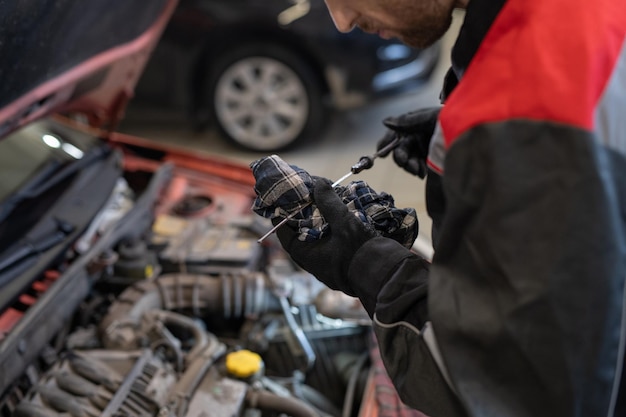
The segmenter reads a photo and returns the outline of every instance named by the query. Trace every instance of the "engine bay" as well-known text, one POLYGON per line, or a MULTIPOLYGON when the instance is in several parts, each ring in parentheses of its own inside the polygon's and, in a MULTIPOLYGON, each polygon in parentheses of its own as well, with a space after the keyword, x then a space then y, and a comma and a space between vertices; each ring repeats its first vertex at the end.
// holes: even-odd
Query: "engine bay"
POLYGON ((272 238, 259 245, 256 240, 272 226, 249 210, 253 199, 248 170, 232 165, 220 166, 174 150, 145 148, 139 139, 120 136, 113 140, 113 147, 124 154, 123 173, 102 209, 71 247, 42 273, 18 299, 0 315, 0 415, 24 417, 47 416, 357 416, 361 408, 368 372, 372 339, 369 318, 357 300, 326 288, 311 276, 296 267, 272 238))

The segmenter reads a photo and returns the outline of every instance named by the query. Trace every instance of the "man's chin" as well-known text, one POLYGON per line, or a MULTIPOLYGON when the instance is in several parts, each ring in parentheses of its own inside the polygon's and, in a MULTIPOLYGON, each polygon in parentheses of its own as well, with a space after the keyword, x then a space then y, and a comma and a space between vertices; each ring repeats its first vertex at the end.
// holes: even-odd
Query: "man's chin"
POLYGON ((419 30, 401 32, 398 37, 404 43, 409 46, 416 48, 423 49, 431 46, 441 39, 449 29, 452 23, 451 10, 449 15, 443 16, 439 19, 435 18, 429 21, 423 22, 420 24, 415 23, 414 27, 419 27, 419 30))

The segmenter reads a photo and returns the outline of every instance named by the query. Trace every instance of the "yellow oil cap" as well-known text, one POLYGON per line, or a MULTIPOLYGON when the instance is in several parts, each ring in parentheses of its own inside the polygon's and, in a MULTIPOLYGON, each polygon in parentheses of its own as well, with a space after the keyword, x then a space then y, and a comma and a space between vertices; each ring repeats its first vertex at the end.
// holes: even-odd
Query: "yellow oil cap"
POLYGON ((254 352, 245 349, 227 354, 225 363, 227 371, 234 376, 241 378, 247 378, 252 376, 262 369, 262 360, 261 356, 254 352))

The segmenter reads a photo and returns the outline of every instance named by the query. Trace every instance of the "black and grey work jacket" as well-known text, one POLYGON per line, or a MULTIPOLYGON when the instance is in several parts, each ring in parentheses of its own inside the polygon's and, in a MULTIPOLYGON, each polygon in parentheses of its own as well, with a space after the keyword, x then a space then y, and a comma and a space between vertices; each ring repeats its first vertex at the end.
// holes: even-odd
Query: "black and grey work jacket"
POLYGON ((428 162, 430 169, 441 175, 445 208, 438 233, 432 265, 388 239, 376 238, 363 245, 351 263, 349 282, 360 283, 357 294, 372 317, 383 360, 404 402, 435 417, 460 416, 534 417, 611 416, 616 402, 624 348, 624 286, 626 266, 626 1, 610 0, 471 0, 452 57, 453 63, 444 92, 445 103, 440 115, 428 162))

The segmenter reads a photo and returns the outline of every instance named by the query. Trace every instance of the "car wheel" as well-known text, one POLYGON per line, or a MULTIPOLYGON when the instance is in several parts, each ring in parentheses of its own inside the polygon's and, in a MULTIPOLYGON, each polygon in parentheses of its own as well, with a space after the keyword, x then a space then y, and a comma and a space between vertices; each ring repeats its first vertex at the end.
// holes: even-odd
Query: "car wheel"
POLYGON ((255 151, 276 151, 292 146, 303 138, 316 132, 322 122, 324 112, 320 84, 314 73, 303 60, 285 48, 268 44, 253 44, 230 51, 212 64, 214 69, 209 83, 212 115, 218 129, 225 137, 241 147, 255 151))

